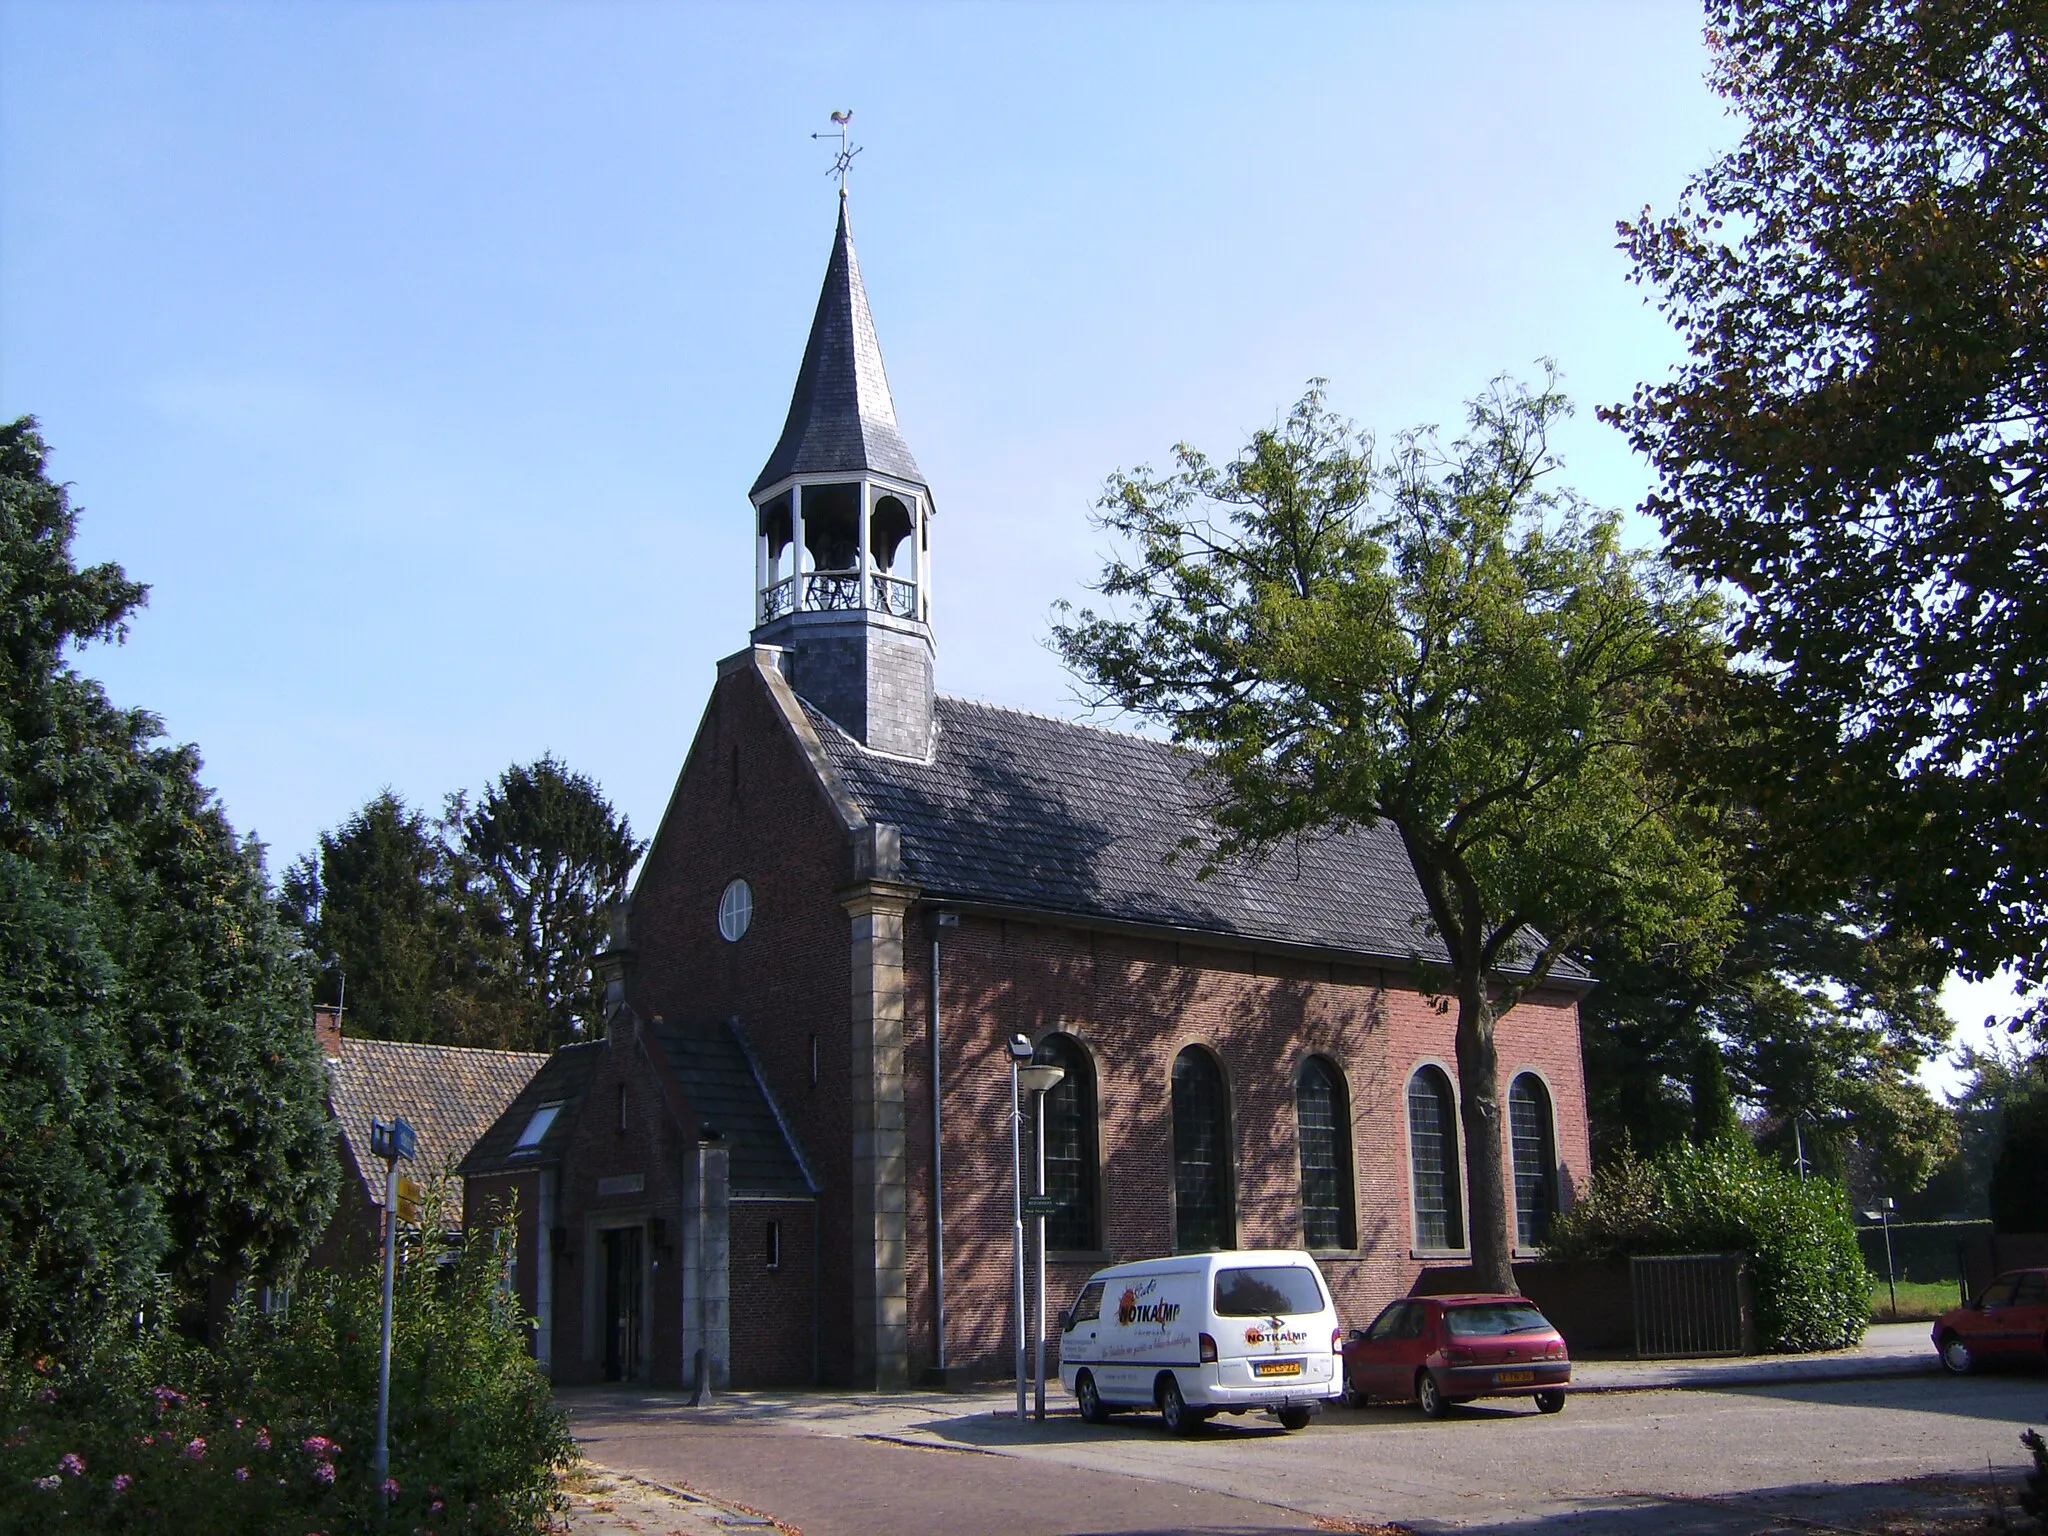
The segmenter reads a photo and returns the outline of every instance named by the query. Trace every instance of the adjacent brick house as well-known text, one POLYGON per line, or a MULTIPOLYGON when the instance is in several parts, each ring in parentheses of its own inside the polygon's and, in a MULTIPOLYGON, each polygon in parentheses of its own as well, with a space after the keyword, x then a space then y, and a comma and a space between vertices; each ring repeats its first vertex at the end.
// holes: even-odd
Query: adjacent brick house
MULTIPOLYGON (((1439 954, 1401 848, 1385 828, 1317 838, 1203 881, 1175 852, 1201 818, 1184 757, 1158 741, 936 695, 929 600, 934 499, 897 427, 843 206, 824 286, 783 434, 755 486, 757 619, 749 647, 722 661, 704 716, 605 962, 613 1007, 606 1039, 559 1052, 464 1166, 473 1202, 519 1189, 535 1219, 525 1294, 553 1323, 547 1353, 558 1381, 636 1374, 684 1383, 703 1349, 714 1386, 822 1379, 885 1388, 940 1366, 1007 1375, 1012 1233, 1007 1040, 1021 1033, 1067 1076, 1047 1098, 1048 1246, 1056 1299, 1100 1264, 1193 1247, 1306 1246, 1315 1251, 1348 1321, 1366 1316, 1465 1247, 1452 1020, 1417 989, 1414 957, 1439 954), (549 1103, 555 1114, 516 1163, 514 1145, 549 1103), (741 1159, 759 1187, 741 1200, 741 1159)), ((1576 1002, 1586 978, 1572 971, 1503 1018, 1498 1034, 1519 1234, 1528 1247, 1589 1166, 1576 1002)))

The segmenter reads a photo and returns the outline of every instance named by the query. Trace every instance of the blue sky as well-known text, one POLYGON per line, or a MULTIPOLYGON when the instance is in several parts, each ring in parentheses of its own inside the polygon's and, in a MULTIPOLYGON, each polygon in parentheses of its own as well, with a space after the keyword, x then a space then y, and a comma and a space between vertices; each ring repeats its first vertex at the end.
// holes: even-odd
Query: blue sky
POLYGON ((1075 706, 1044 640, 1051 604, 1079 596, 1103 549, 1088 514, 1103 477, 1187 441, 1226 454, 1324 375, 1336 406, 1379 431, 1442 420, 1491 375, 1555 357, 1582 408, 1563 445, 1575 484, 1603 504, 1634 506, 1645 473, 1592 409, 1669 367, 1676 347, 1615 249, 1614 221, 1658 206, 1738 130, 1704 87, 1699 11, 1683 3, 1125 5, 45 4, 0 0, 0 412, 37 414, 81 508, 80 557, 116 559, 154 589, 125 649, 87 653, 85 666, 199 748, 233 820, 268 841, 275 870, 385 785, 426 806, 548 749, 597 778, 643 834, 653 831, 721 657, 745 643, 752 568, 746 490, 779 431, 833 229, 828 112, 854 107, 853 225, 903 428, 935 490, 934 610, 944 690, 1059 714, 1075 706))

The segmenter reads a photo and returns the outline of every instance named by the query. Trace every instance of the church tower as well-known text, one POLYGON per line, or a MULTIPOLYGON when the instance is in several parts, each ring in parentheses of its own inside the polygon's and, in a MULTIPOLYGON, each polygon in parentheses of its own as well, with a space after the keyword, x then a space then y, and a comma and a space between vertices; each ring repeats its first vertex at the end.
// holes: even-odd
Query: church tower
POLYGON ((782 667, 794 690, 868 748, 923 760, 932 750, 934 645, 930 626, 928 525, 933 511, 930 490, 899 431, 871 313, 856 260, 843 189, 833 247, 785 425, 751 492, 757 531, 757 597, 753 643, 783 648, 782 667))

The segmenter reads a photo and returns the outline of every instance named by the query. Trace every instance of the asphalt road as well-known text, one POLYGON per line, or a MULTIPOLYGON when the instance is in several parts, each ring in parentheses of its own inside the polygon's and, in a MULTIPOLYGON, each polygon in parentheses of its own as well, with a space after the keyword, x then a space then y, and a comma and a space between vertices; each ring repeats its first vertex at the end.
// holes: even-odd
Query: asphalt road
POLYGON ((1653 1531, 1722 1536, 1805 1529, 1884 1530, 1887 1514, 1952 1511, 1984 1495, 1988 1466, 2010 1504, 2022 1465, 2019 1429, 2048 1422, 2048 1379, 2038 1373, 1958 1379, 1932 1377, 1576 1396, 1562 1415, 1542 1416, 1520 1403, 1472 1404, 1441 1424, 1422 1421, 1412 1409, 1334 1410, 1292 1436, 1260 1418, 1222 1419, 1191 1440, 1169 1438, 1150 1414, 1094 1429, 1064 1415, 1041 1426, 994 1415, 986 1398, 963 1404, 839 1401, 817 1410, 767 1412, 736 1398, 707 1414, 658 1399, 587 1393, 565 1398, 594 1460, 762 1508, 813 1536, 913 1536, 919 1532, 1276 1531, 1399 1523, 1413 1528, 1624 1536, 1653 1531))

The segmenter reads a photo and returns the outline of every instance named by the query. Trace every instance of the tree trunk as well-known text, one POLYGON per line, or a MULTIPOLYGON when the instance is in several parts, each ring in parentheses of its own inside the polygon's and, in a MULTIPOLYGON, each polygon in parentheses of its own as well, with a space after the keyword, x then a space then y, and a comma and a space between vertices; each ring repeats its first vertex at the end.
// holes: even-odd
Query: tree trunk
POLYGON ((1469 1211, 1469 1240, 1475 1289, 1496 1293, 1518 1294, 1513 1274, 1507 1191, 1503 1171, 1502 1117, 1498 1091, 1498 1069, 1493 1006, 1483 981, 1460 987, 1456 1048, 1460 1095, 1460 1118, 1464 1133, 1469 1211))

